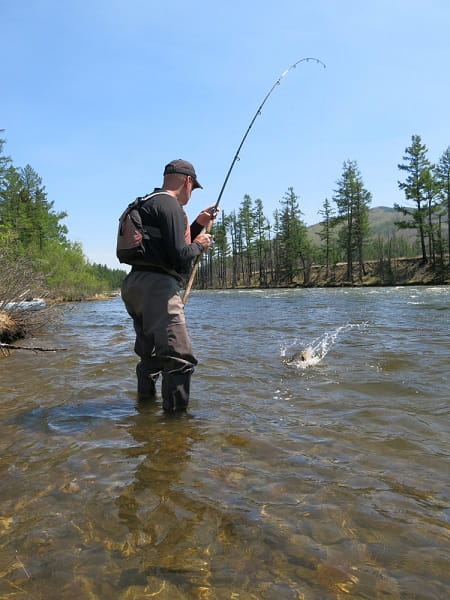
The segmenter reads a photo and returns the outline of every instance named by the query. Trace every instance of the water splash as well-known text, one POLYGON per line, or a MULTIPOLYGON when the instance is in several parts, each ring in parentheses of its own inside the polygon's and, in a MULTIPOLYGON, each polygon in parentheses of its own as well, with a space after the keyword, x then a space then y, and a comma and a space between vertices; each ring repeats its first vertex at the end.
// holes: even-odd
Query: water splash
POLYGON ((341 326, 330 332, 326 332, 308 344, 303 346, 300 350, 298 349, 299 343, 296 339, 291 344, 280 346, 280 354, 283 360, 287 365, 292 366, 298 369, 302 369, 319 364, 325 357, 336 342, 339 335, 352 329, 363 329, 367 327, 369 323, 363 323, 357 324, 350 323, 341 326))

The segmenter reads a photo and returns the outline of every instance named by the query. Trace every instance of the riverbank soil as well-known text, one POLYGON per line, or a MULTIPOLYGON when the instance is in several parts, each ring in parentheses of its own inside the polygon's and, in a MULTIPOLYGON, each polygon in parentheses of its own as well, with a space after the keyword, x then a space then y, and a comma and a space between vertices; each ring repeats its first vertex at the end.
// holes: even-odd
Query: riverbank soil
POLYGON ((397 258, 365 262, 363 276, 359 280, 358 263, 353 263, 353 281, 348 281, 347 272, 347 263, 339 263, 328 267, 328 275, 325 265, 315 265, 311 266, 306 286, 315 287, 365 286, 414 285, 425 285, 450 284, 450 270, 448 266, 439 272, 428 264, 424 264, 421 258, 397 258))

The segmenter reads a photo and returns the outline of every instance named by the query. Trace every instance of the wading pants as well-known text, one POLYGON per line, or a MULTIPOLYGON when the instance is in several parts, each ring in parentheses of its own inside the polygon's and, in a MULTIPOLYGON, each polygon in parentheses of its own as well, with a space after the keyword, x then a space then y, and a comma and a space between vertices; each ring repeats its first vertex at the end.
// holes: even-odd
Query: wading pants
POLYGON ((194 356, 186 328, 184 310, 179 291, 179 287, 175 278, 167 274, 147 271, 131 271, 124 280, 121 291, 126 308, 133 320, 136 335, 135 352, 141 358, 136 368, 138 387, 138 394, 141 399, 149 398, 155 395, 155 383, 161 373, 162 385, 161 389, 164 411, 186 410, 188 405, 191 375, 197 362, 194 356))

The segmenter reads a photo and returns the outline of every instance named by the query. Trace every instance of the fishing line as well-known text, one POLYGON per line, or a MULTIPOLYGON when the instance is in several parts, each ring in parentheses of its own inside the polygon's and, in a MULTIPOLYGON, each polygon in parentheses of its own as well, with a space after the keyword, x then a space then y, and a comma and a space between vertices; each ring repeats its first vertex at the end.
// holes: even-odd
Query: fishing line
MULTIPOLYGON (((274 90, 285 76, 299 64, 303 62, 314 62, 322 65, 325 69, 326 65, 320 60, 313 57, 307 57, 299 60, 282 73, 272 86, 259 106, 248 127, 239 145, 229 168, 215 204, 213 209, 217 210, 231 173, 236 163, 239 158, 239 154, 248 135, 256 119, 260 115, 264 105, 274 90)), ((198 267, 199 266, 200 256, 197 256, 194 263, 189 279, 186 285, 184 295, 182 299, 183 304, 185 304, 189 296, 198 267)), ((212 226, 212 221, 210 221, 206 231, 209 233, 212 226)))

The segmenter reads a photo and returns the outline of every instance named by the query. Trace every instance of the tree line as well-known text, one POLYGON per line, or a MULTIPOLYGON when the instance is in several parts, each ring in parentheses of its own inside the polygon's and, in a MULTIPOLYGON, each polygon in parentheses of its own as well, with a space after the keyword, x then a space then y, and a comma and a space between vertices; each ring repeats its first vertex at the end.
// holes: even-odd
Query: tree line
POLYGON ((437 164, 432 164, 427 156, 428 150, 418 135, 413 135, 398 168, 406 177, 397 183, 405 196, 405 205, 393 205, 400 217, 395 223, 399 234, 374 236, 370 230, 368 217, 372 194, 366 188, 356 160, 346 160, 330 201, 326 197, 319 212, 321 218, 317 241, 312 238, 304 221, 298 196, 292 187, 288 188, 270 220, 265 216, 262 200, 245 195, 238 209, 227 214, 222 211, 213 227, 214 241, 213 249, 202 257, 196 283, 199 288, 255 287, 281 286, 294 284, 308 285, 312 265, 324 265, 326 280, 335 264, 345 262, 348 282, 361 281, 365 274, 365 262, 371 260, 379 261, 381 266, 395 258, 421 255, 422 262, 438 273, 449 269, 448 260, 450 253, 450 146, 445 150, 437 164), (401 235, 406 229, 415 230, 415 237, 401 235))
POLYGON ((122 270, 109 268, 105 266, 89 262, 83 253, 82 245, 70 241, 67 236, 68 232, 67 228, 62 222, 68 213, 55 211, 53 202, 49 201, 41 177, 30 165, 20 168, 14 165, 12 159, 3 152, 5 140, 0 138, 0 254, 2 275, 6 277, 7 272, 14 272, 12 265, 22 261, 28 265, 32 265, 37 280, 44 281, 46 289, 53 295, 69 299, 80 299, 99 292, 105 292, 117 289, 126 273, 122 270))
MULTIPOLYGON (((387 236, 374 236, 370 229, 368 216, 372 195, 366 188, 356 160, 346 160, 330 201, 327 197, 318 213, 320 217, 318 235, 313 239, 304 221, 299 198, 292 187, 287 190, 270 220, 265 214, 262 200, 245 195, 239 207, 228 213, 222 211, 213 229, 215 242, 212 250, 203 255, 197 277, 196 287, 211 288, 297 285, 308 285, 312 265, 322 265, 327 279, 336 263, 346 263, 347 281, 351 283, 364 277, 366 260, 377 260, 382 265, 399 256, 421 256, 422 261, 437 271, 447 269, 450 252, 450 146, 444 151, 436 165, 428 159, 428 150, 419 135, 413 135, 398 167, 405 176, 398 184, 405 197, 405 204, 393 207, 399 213, 398 234, 387 236), (407 229, 414 231, 415 237, 402 235, 407 229)), ((49 201, 41 178, 29 164, 20 169, 2 152, 6 141, 0 138, 0 257, 4 273, 9 263, 25 258, 55 295, 74 299, 118 288, 126 271, 88 262, 80 245, 69 240, 67 227, 62 223, 67 213, 54 211, 54 203, 49 201)))

